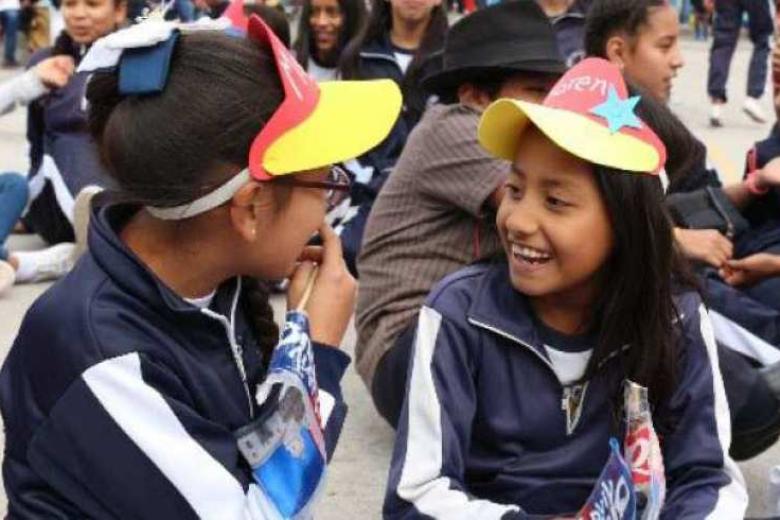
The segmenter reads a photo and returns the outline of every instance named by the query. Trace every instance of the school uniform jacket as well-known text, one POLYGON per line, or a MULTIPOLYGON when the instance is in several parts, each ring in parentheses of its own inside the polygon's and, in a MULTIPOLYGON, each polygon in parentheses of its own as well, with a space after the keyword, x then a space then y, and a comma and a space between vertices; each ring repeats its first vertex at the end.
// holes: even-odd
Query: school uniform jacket
MULTIPOLYGON (((64 87, 52 90, 48 95, 40 97, 29 105, 27 121, 27 139, 29 143, 30 168, 28 173, 31 204, 25 218, 26 224, 50 243, 73 241, 72 221, 75 198, 84 187, 92 184, 108 188, 111 184, 99 159, 99 154, 95 143, 88 131, 86 90, 90 74, 83 72, 73 75, 64 87)), ((37 51, 31 58, 28 67, 33 67, 53 54, 53 48, 37 51)), ((70 54, 78 65, 86 49, 72 44, 70 54)))
MULTIPOLYGON (((608 457, 610 435, 622 440, 623 422, 613 420, 613 405, 608 396, 622 385, 617 355, 604 361, 596 375, 586 385, 579 407, 573 410, 540 341, 525 297, 511 287, 506 262, 473 265, 445 279, 433 290, 420 314, 407 391, 390 471, 384 518, 486 519, 524 518, 529 514, 575 514, 585 502, 608 457)), ((653 413, 656 425, 671 417, 677 426, 668 431, 659 428, 666 471, 668 491, 662 519, 742 519, 748 500, 741 473, 728 455, 730 439, 729 415, 708 316, 698 297, 687 293, 676 302, 683 317, 685 347, 681 353, 677 390, 661 412, 653 413)))
MULTIPOLYGON (((248 466, 239 454, 233 432, 251 421, 258 409, 253 394, 265 371, 260 352, 248 323, 240 279, 232 279, 219 288, 209 309, 202 310, 184 301, 156 279, 121 242, 116 234, 135 209, 115 205, 93 215, 88 252, 69 275, 46 292, 30 309, 0 373, 0 403, 7 436, 3 472, 10 518, 52 518, 245 519, 266 518, 256 511, 254 496, 258 491, 248 466)), ((346 413, 338 383, 350 359, 338 350, 314 344, 327 448, 332 452, 346 413)))
MULTIPOLYGON (((409 135, 420 119, 425 108, 428 95, 418 84, 413 88, 405 87, 404 92, 404 104, 402 111, 388 136, 377 146, 357 159, 360 168, 369 170, 369 174, 355 172, 359 179, 369 178, 366 182, 360 182, 358 186, 353 186, 353 196, 360 203, 366 200, 373 201, 399 157, 409 135)), ((401 88, 404 82, 404 73, 395 56, 389 35, 385 34, 377 40, 366 43, 359 53, 359 79, 365 80, 380 79, 391 79, 401 88)), ((420 79, 430 73, 427 63, 419 74, 420 79)), ((349 166, 354 169, 355 165, 351 162, 349 166)))

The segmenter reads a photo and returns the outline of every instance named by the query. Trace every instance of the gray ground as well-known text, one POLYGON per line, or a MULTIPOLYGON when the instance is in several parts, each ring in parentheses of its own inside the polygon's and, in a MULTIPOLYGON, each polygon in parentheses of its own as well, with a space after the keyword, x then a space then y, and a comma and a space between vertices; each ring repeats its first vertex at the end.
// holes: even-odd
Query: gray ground
MULTIPOLYGON (((374 411, 366 390, 353 370, 349 370, 344 381, 344 390, 350 413, 334 460, 330 469, 327 495, 317 517, 324 519, 363 518, 377 518, 380 513, 393 437, 393 433, 374 411)), ((768 133, 770 126, 751 123, 739 110, 743 96, 749 52, 749 42, 742 41, 734 59, 730 89, 732 100, 725 113, 725 128, 714 130, 706 127, 708 106, 705 90, 707 67, 707 44, 687 40, 683 46, 687 64, 677 81, 672 107, 699 137, 708 144, 713 159, 726 174, 736 179, 742 168, 745 150, 755 141, 762 138, 768 133)), ((10 346, 26 309, 48 285, 16 286, 10 293, 0 299, 0 352, 5 353, 10 346)), ((0 119, 0 170, 27 170, 24 112, 18 111, 0 119)), ((780 463, 780 443, 762 456, 741 466, 748 483, 751 498, 750 515, 767 515, 770 511, 767 501, 766 486, 769 467, 780 463)), ((41 243, 35 237, 13 236, 10 243, 12 248, 29 249, 40 247, 41 243)), ((344 348, 352 354, 355 338, 351 329, 344 348)), ((768 113, 773 112, 768 94, 763 101, 768 113)), ((0 511, 5 509, 5 496, 0 494, 0 511)), ((7 71, 0 71, 0 81, 11 76, 7 71)), ((277 301, 277 308, 280 312, 282 301, 277 301)))

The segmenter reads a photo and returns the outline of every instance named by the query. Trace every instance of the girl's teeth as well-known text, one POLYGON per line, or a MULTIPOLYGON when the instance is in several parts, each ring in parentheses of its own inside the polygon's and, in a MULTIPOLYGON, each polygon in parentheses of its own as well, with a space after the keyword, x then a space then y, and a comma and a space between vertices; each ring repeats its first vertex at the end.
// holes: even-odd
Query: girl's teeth
POLYGON ((550 255, 529 247, 521 246, 514 244, 512 246, 512 251, 513 255, 521 257, 528 260, 543 261, 550 259, 550 255))

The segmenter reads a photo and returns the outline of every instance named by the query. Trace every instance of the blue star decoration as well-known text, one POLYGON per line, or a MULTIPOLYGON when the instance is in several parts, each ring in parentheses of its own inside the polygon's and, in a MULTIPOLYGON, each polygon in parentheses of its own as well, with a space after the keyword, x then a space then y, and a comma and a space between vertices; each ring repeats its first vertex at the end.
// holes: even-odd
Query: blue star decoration
POLYGON ((590 113, 606 119, 609 129, 612 134, 616 133, 622 128, 626 126, 641 129, 642 124, 639 118, 635 115, 634 110, 641 96, 634 96, 627 99, 621 99, 611 84, 610 84, 606 101, 590 110, 590 113))

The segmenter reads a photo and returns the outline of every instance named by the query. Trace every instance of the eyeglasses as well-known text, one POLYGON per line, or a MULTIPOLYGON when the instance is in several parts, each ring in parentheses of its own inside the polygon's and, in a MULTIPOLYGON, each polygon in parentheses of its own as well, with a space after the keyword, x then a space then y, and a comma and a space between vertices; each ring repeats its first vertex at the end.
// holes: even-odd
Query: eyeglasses
POLYGON ((325 190, 325 199, 329 210, 333 209, 346 199, 350 191, 351 183, 351 179, 346 170, 339 166, 335 165, 330 168, 328 178, 323 181, 308 181, 299 179, 294 176, 287 176, 276 179, 273 182, 284 184, 295 187, 310 188, 325 190))

